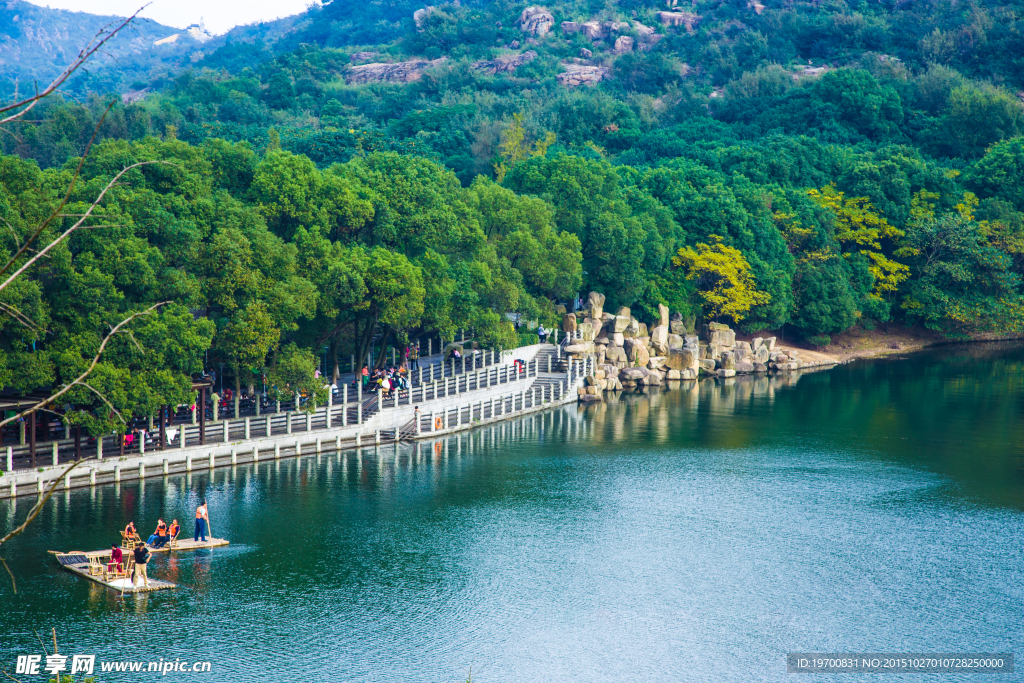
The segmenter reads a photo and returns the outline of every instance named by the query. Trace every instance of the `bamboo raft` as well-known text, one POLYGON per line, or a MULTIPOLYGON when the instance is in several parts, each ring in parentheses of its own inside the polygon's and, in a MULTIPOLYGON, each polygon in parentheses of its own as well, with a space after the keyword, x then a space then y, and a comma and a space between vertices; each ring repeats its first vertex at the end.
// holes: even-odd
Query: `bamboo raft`
MULTIPOLYGON (((88 552, 78 551, 62 552, 50 551, 64 569, 119 592, 132 594, 143 593, 176 588, 176 584, 158 579, 150 578, 148 585, 135 586, 129 578, 110 574, 106 571, 107 561, 110 555, 110 550, 101 550, 88 552), (102 570, 98 572, 94 571, 97 557, 102 570), (90 570, 90 559, 93 565, 93 571, 90 570)), ((229 545, 228 540, 209 537, 206 542, 189 539, 174 542, 173 547, 169 544, 161 548, 150 548, 150 553, 177 551, 189 551, 229 545)), ((130 552, 126 550, 126 561, 130 552)))

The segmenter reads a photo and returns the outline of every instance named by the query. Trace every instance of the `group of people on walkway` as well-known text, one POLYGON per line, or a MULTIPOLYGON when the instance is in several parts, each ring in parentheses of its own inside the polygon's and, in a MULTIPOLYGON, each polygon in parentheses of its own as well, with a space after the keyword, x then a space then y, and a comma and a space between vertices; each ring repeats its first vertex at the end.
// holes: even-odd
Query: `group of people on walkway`
POLYGON ((364 365, 361 372, 363 392, 374 392, 381 389, 385 397, 390 397, 394 391, 406 391, 409 387, 409 377, 406 368, 389 366, 386 368, 376 369, 371 372, 368 366, 364 365))

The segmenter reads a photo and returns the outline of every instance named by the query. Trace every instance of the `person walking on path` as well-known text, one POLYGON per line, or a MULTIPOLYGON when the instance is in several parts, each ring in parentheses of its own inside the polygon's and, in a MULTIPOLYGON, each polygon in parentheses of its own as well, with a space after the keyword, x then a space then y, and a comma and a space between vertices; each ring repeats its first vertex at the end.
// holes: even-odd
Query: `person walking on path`
POLYGON ((195 529, 194 540, 199 541, 201 536, 203 542, 206 542, 206 532, 208 521, 208 509, 204 500, 196 509, 195 529))
POLYGON ((538 333, 539 341, 542 344, 546 343, 548 333, 545 329, 543 325, 541 324, 538 329, 538 333))
POLYGON ((408 350, 409 370, 415 369, 419 369, 419 345, 418 342, 411 346, 408 350))
POLYGON ((138 586, 138 580, 140 576, 144 579, 145 587, 149 588, 147 569, 147 563, 150 556, 150 552, 144 543, 139 542, 134 550, 134 559, 135 567, 133 581, 133 585, 138 586))

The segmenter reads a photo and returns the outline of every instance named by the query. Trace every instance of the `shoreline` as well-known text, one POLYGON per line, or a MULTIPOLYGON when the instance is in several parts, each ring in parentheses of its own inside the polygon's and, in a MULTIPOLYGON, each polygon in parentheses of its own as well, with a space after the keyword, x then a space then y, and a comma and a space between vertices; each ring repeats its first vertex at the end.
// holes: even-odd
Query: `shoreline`
POLYGON ((1024 334, 1001 334, 989 333, 977 334, 965 339, 951 339, 940 333, 916 328, 905 328, 892 326, 889 332, 878 330, 851 329, 835 337, 829 345, 820 347, 785 341, 776 343, 780 349, 797 349, 803 358, 842 365, 859 360, 867 360, 919 351, 932 347, 957 344, 969 344, 1024 340, 1024 334))

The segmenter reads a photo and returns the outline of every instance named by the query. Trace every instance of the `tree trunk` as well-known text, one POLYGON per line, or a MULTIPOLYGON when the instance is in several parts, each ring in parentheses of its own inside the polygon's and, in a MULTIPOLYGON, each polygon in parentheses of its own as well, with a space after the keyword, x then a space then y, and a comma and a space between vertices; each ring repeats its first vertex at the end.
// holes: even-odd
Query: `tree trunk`
POLYGON ((339 352, 339 339, 337 334, 335 334, 331 343, 331 348, 333 367, 331 375, 332 376, 331 385, 337 385, 340 373, 338 360, 339 352))

